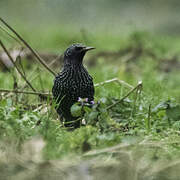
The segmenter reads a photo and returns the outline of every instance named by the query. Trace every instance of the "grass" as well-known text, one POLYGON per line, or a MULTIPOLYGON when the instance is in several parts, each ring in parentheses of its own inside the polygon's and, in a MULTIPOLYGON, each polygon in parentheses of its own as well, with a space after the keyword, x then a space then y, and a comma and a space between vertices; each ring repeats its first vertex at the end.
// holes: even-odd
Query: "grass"
MULTIPOLYGON (((71 132, 62 127, 57 118, 56 112, 48 100, 42 102, 37 96, 20 94, 21 95, 2 93, 0 97, 0 154, 1 158, 0 162, 1 176, 4 179, 68 179, 72 178, 86 179, 90 178, 99 179, 120 179, 160 179, 178 179, 180 175, 177 169, 180 168, 180 143, 179 139, 180 129, 180 96, 179 91, 180 87, 179 80, 180 73, 176 68, 178 64, 172 65, 173 57, 179 55, 180 42, 180 38, 174 37, 159 37, 143 32, 135 32, 122 38, 116 35, 94 34, 85 33, 86 38, 83 39, 82 33, 68 35, 62 31, 47 30, 46 33, 39 34, 36 32, 30 36, 26 31, 22 33, 25 38, 28 37, 33 45, 40 50, 51 50, 55 52, 61 47, 61 53, 71 42, 82 42, 87 43, 89 40, 89 45, 93 45, 98 49, 94 53, 88 54, 87 61, 91 59, 96 53, 104 51, 113 54, 109 57, 108 55, 97 57, 95 66, 87 67, 96 84, 116 77, 134 86, 138 85, 138 81, 142 80, 143 84, 143 89, 141 93, 134 92, 123 101, 109 110, 105 109, 110 105, 116 102, 127 94, 126 93, 131 89, 115 82, 96 87, 95 100, 95 106, 91 109, 85 108, 85 112, 84 117, 88 126, 84 126, 71 132), (131 46, 131 50, 123 55, 115 56, 116 52, 127 48, 131 46), (160 69, 169 61, 168 74, 165 69, 160 69), (141 50, 140 54, 137 53, 137 49, 141 50), (37 42, 38 37, 41 41, 37 42)), ((34 63, 29 69, 28 62, 24 60, 23 64, 25 67, 26 75, 30 81, 37 76, 39 77, 30 82, 39 92, 43 89, 47 91, 51 91, 53 82, 53 78, 47 71, 42 68, 39 73, 37 69, 38 64, 34 63)), ((0 88, 13 89, 14 81, 11 73, 7 72, 0 72, 0 88)), ((25 84, 23 80, 17 76, 17 85, 19 90, 25 84)), ((11 44, 9 39, 7 45, 11 44)))

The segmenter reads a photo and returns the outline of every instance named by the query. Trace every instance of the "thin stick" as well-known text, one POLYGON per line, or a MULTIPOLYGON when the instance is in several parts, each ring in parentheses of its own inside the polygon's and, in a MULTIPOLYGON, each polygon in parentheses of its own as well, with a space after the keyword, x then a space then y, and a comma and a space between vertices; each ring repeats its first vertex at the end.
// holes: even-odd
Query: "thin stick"
POLYGON ((131 114, 132 117, 133 115, 134 113, 135 115, 136 109, 136 104, 138 97, 138 95, 140 95, 142 88, 142 86, 138 86, 140 87, 136 89, 136 91, 134 99, 133 108, 131 114))
POLYGON ((15 34, 26 47, 30 50, 41 64, 50 72, 55 76, 56 76, 56 74, 53 70, 48 67, 48 66, 44 61, 34 49, 20 36, 11 26, 0 17, 0 21, 9 29, 15 34))
POLYGON ((34 92, 30 91, 26 91, 12 90, 4 89, 0 89, 0 92, 11 93, 25 94, 39 95, 52 96, 52 94, 50 93, 34 92))
POLYGON ((114 79, 107 80, 103 82, 98 83, 94 85, 96 87, 106 84, 113 82, 118 82, 120 84, 127 86, 129 88, 133 89, 134 87, 124 81, 117 78, 112 78, 114 79))
POLYGON ((106 110, 108 110, 115 106, 116 105, 121 102, 125 99, 133 92, 137 89, 141 87, 142 86, 142 82, 139 82, 138 85, 131 90, 122 98, 118 101, 107 107, 106 110))
POLYGON ((0 39, 0 44, 6 53, 10 60, 13 64, 17 70, 18 72, 21 76, 31 88, 35 93, 36 91, 35 89, 31 84, 26 78, 22 72, 20 70, 16 64, 13 59, 4 45, 0 39))
POLYGON ((22 45, 21 42, 22 41, 20 41, 15 37, 8 32, 5 28, 0 25, 0 29, 3 31, 9 36, 16 41, 22 45))
POLYGON ((90 151, 82 155, 85 156, 92 156, 104 153, 111 153, 118 150, 119 152, 120 149, 124 149, 132 146, 132 144, 125 143, 123 144, 119 144, 109 148, 99 149, 90 151))

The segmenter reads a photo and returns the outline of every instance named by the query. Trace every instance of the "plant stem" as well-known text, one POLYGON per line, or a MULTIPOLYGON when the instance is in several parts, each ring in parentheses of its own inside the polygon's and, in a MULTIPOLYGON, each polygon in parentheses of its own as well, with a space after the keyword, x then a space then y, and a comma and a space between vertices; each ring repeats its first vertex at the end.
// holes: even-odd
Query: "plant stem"
POLYGON ((7 22, 0 17, 0 21, 9 29, 14 33, 25 46, 29 49, 41 64, 51 73, 55 76, 56 76, 56 73, 50 68, 48 66, 44 61, 34 49, 20 36, 7 22))
POLYGON ((133 92, 137 89, 141 87, 142 86, 142 82, 139 82, 138 85, 131 90, 122 98, 118 101, 107 107, 106 110, 109 110, 110 109, 121 102, 125 99, 133 92))

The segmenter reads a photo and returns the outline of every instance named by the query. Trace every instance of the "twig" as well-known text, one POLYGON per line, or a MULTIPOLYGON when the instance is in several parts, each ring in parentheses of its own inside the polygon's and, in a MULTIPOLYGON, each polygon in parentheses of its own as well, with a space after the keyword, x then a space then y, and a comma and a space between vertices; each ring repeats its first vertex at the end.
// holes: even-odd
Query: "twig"
POLYGON ((6 53, 10 60, 13 64, 17 70, 18 72, 21 76, 31 88, 35 93, 36 91, 35 89, 31 84, 26 78, 22 72, 20 70, 16 64, 13 59, 4 45, 0 39, 0 44, 6 53))
POLYGON ((9 29, 15 34, 26 47, 30 50, 41 64, 50 72, 55 76, 56 76, 56 74, 53 70, 48 67, 48 66, 44 61, 34 49, 20 36, 11 26, 0 17, 0 21, 9 29))
POLYGON ((53 95, 50 93, 34 92, 30 91, 26 91, 12 90, 4 89, 0 89, 0 92, 11 93, 21 93, 19 94, 23 93, 21 94, 27 94, 38 95, 51 96, 53 95))
POLYGON ((120 144, 107 148, 93 150, 83 154, 82 156, 84 157, 89 156, 95 156, 101 154, 107 153, 118 152, 116 151, 121 152, 125 152, 120 150, 122 150, 133 146, 135 146, 140 148, 145 147, 160 147, 162 150, 164 146, 165 145, 177 143, 179 144, 179 141, 167 142, 161 142, 157 141, 153 142, 145 142, 141 141, 141 142, 134 144, 136 143, 128 143, 120 144))
POLYGON ((63 55, 62 54, 58 55, 55 59, 54 57, 48 65, 50 67, 52 67, 54 64, 55 63, 58 61, 56 60, 60 61, 61 61, 61 60, 63 57, 63 55))
POLYGON ((93 156, 106 153, 111 153, 116 151, 120 151, 121 149, 125 149, 129 147, 133 146, 133 144, 123 143, 125 144, 119 144, 112 147, 101 149, 97 150, 99 149, 95 150, 93 150, 88 152, 82 155, 86 157, 87 156, 93 156))
POLYGON ((126 82, 117 78, 112 78, 114 79, 107 80, 103 82, 98 83, 94 85, 96 87, 106 84, 113 82, 118 82, 120 84, 127 86, 127 87, 132 89, 135 88, 126 82))
MULTIPOLYGON (((38 76, 38 74, 34 75, 34 74, 38 68, 37 66, 35 69, 31 71, 31 74, 27 76, 27 80, 28 78, 30 83, 31 82, 35 80, 38 76)), ((26 88, 27 86, 27 84, 23 84, 21 88, 22 89, 26 88)))
POLYGON ((140 96, 142 90, 142 86, 138 86, 140 87, 136 89, 134 100, 133 104, 133 108, 131 114, 132 117, 133 115, 134 113, 135 115, 136 109, 136 103, 138 98, 138 94, 140 96))
POLYGON ((116 105, 121 102, 125 99, 133 92, 137 89, 141 87, 142 86, 142 82, 139 82, 138 85, 131 90, 122 98, 118 101, 107 107, 106 110, 108 110, 115 106, 116 105))
POLYGON ((16 41, 22 45, 21 42, 22 41, 20 41, 15 37, 10 34, 5 28, 0 25, 0 29, 3 31, 9 36, 16 41))

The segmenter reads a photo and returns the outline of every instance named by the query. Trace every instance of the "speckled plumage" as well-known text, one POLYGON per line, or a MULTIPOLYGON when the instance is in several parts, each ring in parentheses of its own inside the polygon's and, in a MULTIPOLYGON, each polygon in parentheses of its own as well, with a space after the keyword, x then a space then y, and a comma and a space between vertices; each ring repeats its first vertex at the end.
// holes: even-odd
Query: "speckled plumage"
MULTIPOLYGON (((64 56, 64 66, 61 72, 55 78, 53 87, 52 92, 57 105, 56 108, 58 114, 65 119, 65 123, 66 122, 72 121, 78 119, 71 115, 70 109, 73 104, 77 102, 79 97, 84 98, 88 98, 88 102, 93 101, 94 97, 94 89, 93 80, 91 76, 89 75, 82 62, 85 54, 88 50, 92 49, 94 48, 88 48, 84 46, 79 44, 74 44, 76 45, 72 45, 65 51, 64 56)), ((76 123, 65 124, 65 126, 69 126, 74 127, 76 128, 80 126, 80 122, 74 122, 76 123)))

